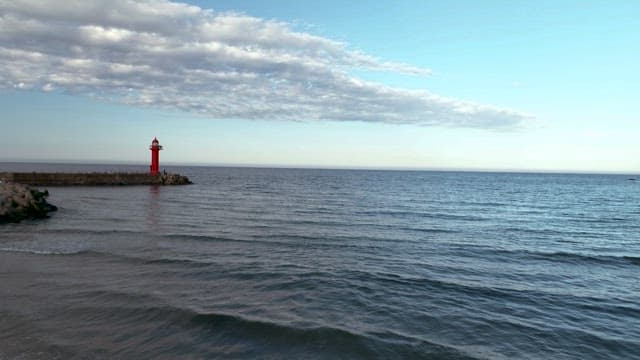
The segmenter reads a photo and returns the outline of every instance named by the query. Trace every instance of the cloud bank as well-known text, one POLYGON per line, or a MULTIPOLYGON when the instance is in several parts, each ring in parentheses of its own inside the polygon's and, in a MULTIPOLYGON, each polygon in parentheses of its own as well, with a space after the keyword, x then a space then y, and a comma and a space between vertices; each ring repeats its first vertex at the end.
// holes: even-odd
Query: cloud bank
POLYGON ((235 13, 219 13, 186 4, 157 0, 0 0, 0 87, 60 91, 97 97, 128 104, 169 108, 199 113, 211 118, 239 119, 356 121, 462 127, 499 128, 517 126, 529 116, 515 111, 443 97, 426 91, 407 90, 364 81, 349 74, 354 70, 370 70, 425 75, 430 71, 405 64, 384 61, 351 49, 344 43, 294 30, 286 23, 235 13))

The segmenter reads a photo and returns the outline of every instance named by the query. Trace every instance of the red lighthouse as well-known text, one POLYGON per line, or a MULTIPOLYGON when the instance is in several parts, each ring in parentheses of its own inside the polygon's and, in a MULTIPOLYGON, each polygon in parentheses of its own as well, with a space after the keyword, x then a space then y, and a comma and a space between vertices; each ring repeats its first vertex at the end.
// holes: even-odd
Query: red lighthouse
POLYGON ((150 173, 151 175, 155 175, 159 174, 159 151, 163 149, 163 148, 160 144, 159 146, 159 141, 155 137, 149 148, 151 151, 152 156, 151 157, 150 173))

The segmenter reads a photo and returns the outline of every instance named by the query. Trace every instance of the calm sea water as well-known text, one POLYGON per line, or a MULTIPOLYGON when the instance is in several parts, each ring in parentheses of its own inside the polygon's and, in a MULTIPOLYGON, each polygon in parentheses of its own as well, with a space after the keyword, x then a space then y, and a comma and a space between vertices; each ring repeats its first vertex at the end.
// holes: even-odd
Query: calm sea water
MULTIPOLYGON (((640 182, 628 181, 629 176, 487 173, 371 171, 186 167, 170 169, 189 176, 196 184, 182 187, 50 187, 50 201, 60 208, 50 219, 0 226, 0 359, 201 359, 205 358, 274 359, 640 359, 640 182)), ((107 167, 0 164, 0 170, 20 169, 101 171, 107 167)))

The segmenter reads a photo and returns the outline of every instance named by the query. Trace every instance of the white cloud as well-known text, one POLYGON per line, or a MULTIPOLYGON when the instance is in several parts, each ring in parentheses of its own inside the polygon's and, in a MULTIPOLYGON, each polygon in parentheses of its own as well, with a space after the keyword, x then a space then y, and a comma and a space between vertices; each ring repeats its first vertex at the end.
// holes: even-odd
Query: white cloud
POLYGON ((516 126, 529 117, 519 112, 447 98, 424 91, 412 91, 359 80, 350 74, 351 70, 373 70, 425 75, 431 71, 409 65, 384 61, 348 48, 344 43, 294 30, 286 23, 234 13, 218 13, 189 5, 161 0, 74 0, 56 1, 34 0, 0 0, 0 86, 88 94, 136 105, 165 107, 200 113, 211 118, 356 121, 487 128, 500 128, 516 126))

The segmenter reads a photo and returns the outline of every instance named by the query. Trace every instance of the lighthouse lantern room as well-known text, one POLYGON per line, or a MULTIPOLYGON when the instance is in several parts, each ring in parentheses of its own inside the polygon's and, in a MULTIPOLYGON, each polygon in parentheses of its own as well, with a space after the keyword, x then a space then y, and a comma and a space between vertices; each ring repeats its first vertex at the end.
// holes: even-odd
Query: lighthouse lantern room
POLYGON ((163 149, 164 148, 160 145, 158 140, 154 136, 154 138, 149 148, 151 151, 151 158, 150 173, 151 175, 155 175, 159 174, 159 151, 163 149))

